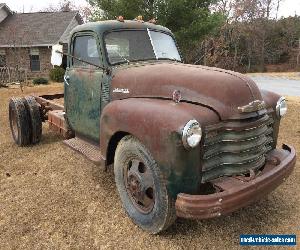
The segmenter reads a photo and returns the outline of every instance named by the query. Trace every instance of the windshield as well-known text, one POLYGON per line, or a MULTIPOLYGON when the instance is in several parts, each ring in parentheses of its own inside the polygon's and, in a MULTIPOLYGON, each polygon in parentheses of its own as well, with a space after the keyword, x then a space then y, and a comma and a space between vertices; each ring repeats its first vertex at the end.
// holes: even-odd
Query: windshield
POLYGON ((112 32, 107 34, 105 38, 106 48, 109 62, 113 65, 115 64, 124 63, 132 61, 150 60, 169 59, 174 60, 181 61, 181 58, 177 49, 174 39, 169 35, 161 32, 146 30, 129 30, 127 31, 118 31, 112 32))

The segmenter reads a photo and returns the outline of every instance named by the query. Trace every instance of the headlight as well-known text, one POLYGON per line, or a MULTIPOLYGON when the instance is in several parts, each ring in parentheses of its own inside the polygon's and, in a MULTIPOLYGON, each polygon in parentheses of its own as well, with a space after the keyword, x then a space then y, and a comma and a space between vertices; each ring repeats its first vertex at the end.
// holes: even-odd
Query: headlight
POLYGON ((276 112, 278 117, 283 117, 287 112, 287 105, 285 97, 281 97, 278 101, 276 107, 276 112))
POLYGON ((195 120, 190 120, 185 126, 182 133, 182 140, 184 147, 188 149, 190 148, 194 148, 199 145, 200 142, 202 137, 202 130, 200 124, 195 120))

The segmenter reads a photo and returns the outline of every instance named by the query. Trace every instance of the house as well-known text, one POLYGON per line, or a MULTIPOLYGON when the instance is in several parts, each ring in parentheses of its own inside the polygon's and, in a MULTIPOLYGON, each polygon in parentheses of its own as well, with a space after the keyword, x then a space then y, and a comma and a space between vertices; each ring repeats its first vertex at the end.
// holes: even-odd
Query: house
MULTIPOLYGON (((17 67, 26 69, 30 78, 38 77, 42 76, 47 77, 51 68, 54 67, 51 64, 51 58, 52 46, 60 42, 64 44, 66 50, 70 32, 75 27, 83 23, 82 19, 78 12, 74 11, 66 12, 47 12, 25 13, 13 13, 6 4, 0 3, 0 67, 6 66, 11 67, 17 67)), ((66 67, 66 58, 64 61, 66 67)))

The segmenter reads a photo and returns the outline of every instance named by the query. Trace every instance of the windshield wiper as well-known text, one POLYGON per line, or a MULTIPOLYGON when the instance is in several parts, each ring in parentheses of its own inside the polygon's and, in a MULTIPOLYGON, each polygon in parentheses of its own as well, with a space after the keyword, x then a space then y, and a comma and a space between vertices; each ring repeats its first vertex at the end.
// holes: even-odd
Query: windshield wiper
POLYGON ((182 62, 182 61, 175 58, 157 58, 157 60, 169 60, 178 62, 182 62))
POLYGON ((182 62, 182 61, 175 58, 170 58, 170 60, 178 62, 182 62))
POLYGON ((130 61, 123 56, 117 51, 116 51, 119 56, 125 61, 126 61, 129 66, 130 62, 130 61))

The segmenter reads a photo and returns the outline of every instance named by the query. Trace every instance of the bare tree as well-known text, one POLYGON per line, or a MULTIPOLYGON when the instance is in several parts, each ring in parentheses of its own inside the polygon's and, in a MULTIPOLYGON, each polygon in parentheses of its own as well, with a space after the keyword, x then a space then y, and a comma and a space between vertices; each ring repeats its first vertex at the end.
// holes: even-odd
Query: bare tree
POLYGON ((232 17, 233 4, 234 4, 236 0, 220 0, 211 6, 212 11, 222 13, 225 17, 226 15, 228 22, 232 17))
POLYGON ((10 47, 6 50, 8 55, 9 61, 6 62, 7 66, 6 69, 7 73, 6 75, 8 79, 6 80, 10 83, 13 82, 17 82, 21 83, 21 90, 22 88, 22 83, 27 82, 27 68, 23 65, 25 56, 29 51, 25 47, 28 42, 30 37, 35 36, 35 34, 29 34, 23 29, 21 29, 20 21, 17 20, 14 24, 9 26, 9 30, 8 35, 6 38, 7 43, 10 47))
POLYGON ((69 12, 67 11, 77 10, 75 5, 74 2, 67 0, 60 0, 60 2, 56 5, 51 4, 47 7, 43 9, 42 10, 42 11, 49 12, 57 12, 62 11, 69 12))
POLYGON ((12 55, 12 57, 11 55, 12 60, 11 64, 16 68, 20 68, 22 65, 21 66, 22 60, 22 53, 25 49, 25 45, 28 44, 29 36, 34 36, 34 34, 29 34, 24 30, 20 28, 21 26, 18 22, 18 21, 13 24, 15 25, 10 25, 9 30, 9 34, 7 38, 7 42, 10 46, 10 50, 9 50, 12 55))
POLYGON ((277 0, 276 11, 276 21, 278 19, 278 15, 280 6, 283 1, 284 0, 277 0))
POLYGON ((83 19, 85 21, 89 20, 90 16, 91 18, 92 12, 91 8, 89 5, 83 6, 76 6, 75 2, 70 0, 62 0, 56 5, 51 4, 46 8, 42 9, 42 11, 49 12, 59 12, 63 11, 65 12, 74 11, 78 11, 83 19))
POLYGON ((264 18, 270 19, 275 17, 277 19, 278 12, 280 5, 283 0, 234 0, 232 4, 234 11, 233 9, 233 14, 236 19, 242 21, 248 21, 249 19, 264 18))

